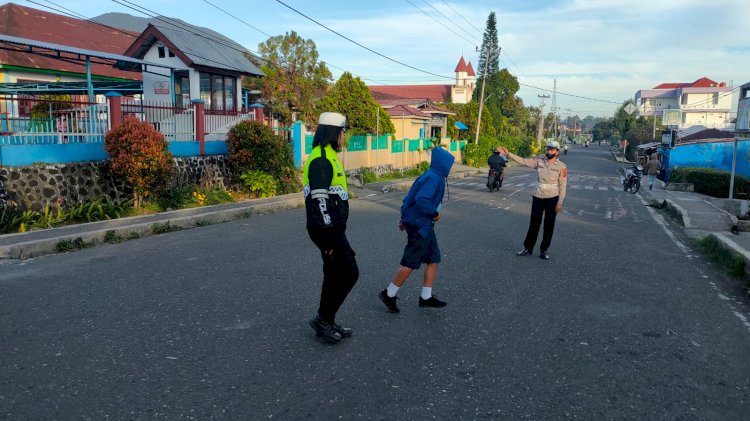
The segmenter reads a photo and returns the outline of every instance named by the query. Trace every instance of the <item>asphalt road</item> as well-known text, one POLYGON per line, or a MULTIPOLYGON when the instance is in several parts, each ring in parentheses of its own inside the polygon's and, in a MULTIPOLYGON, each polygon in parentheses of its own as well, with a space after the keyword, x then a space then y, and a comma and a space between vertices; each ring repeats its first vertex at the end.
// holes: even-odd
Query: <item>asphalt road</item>
POLYGON ((750 309, 738 285, 694 252, 676 225, 619 187, 617 168, 604 147, 574 147, 563 159, 570 171, 568 198, 558 219, 549 262, 534 257, 517 257, 527 227, 534 173, 528 168, 510 168, 501 192, 486 192, 483 176, 453 181, 436 231, 444 255, 434 292, 449 303, 445 309, 418 309, 421 272, 415 274, 400 291, 401 314, 388 314, 376 295, 392 280, 406 237, 396 229, 402 192, 376 193, 353 201, 348 237, 357 253, 362 276, 339 314, 339 321, 355 329, 354 336, 335 346, 320 342, 306 323, 316 310, 322 274, 320 258, 304 231, 304 211, 300 209, 19 262, 0 263, 0 419, 354 419, 747 419, 750 412, 750 309))

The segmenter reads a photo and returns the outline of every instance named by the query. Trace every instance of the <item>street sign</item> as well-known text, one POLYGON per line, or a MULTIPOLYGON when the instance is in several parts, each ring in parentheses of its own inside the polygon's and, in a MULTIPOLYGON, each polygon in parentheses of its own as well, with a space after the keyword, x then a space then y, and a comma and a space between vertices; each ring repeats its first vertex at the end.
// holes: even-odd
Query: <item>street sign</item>
POLYGON ((681 122, 681 111, 676 109, 664 109, 662 117, 662 125, 668 126, 673 125, 679 125, 681 122))
POLYGON ((632 114, 636 111, 636 107, 631 103, 629 103, 624 107, 624 111, 628 113, 628 114, 632 114))

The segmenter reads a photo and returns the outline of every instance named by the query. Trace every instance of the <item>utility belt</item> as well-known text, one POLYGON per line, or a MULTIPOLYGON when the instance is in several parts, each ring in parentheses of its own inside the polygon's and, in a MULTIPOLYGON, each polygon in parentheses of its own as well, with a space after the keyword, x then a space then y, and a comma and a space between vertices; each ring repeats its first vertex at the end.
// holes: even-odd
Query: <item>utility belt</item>
POLYGON ((304 197, 306 198, 310 195, 312 199, 329 198, 330 194, 338 195, 341 200, 348 201, 348 193, 344 187, 340 185, 335 186, 331 186, 327 189, 317 189, 311 191, 309 185, 304 186, 304 197))

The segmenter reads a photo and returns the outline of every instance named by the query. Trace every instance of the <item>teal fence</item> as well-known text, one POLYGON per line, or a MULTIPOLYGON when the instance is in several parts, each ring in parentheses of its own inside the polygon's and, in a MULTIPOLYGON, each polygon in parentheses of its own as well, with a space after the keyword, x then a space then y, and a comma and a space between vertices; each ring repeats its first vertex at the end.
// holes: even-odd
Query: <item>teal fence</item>
POLYGON ((388 148, 388 139, 389 135, 382 135, 378 138, 374 137, 373 135, 371 142, 371 150, 386 149, 388 148))
POLYGON ((363 151, 367 149, 367 136, 352 136, 349 140, 347 151, 363 151))
POLYGON ((414 139, 412 140, 408 140, 408 151, 412 152, 415 151, 419 151, 420 147, 420 140, 418 139, 414 139))
POLYGON ((314 135, 310 135, 306 134, 305 137, 305 153, 309 155, 312 151, 312 146, 314 138, 314 135))
POLYGON ((394 153, 399 153, 404 152, 404 145, 405 141, 403 140, 394 140, 392 141, 391 152, 394 153))

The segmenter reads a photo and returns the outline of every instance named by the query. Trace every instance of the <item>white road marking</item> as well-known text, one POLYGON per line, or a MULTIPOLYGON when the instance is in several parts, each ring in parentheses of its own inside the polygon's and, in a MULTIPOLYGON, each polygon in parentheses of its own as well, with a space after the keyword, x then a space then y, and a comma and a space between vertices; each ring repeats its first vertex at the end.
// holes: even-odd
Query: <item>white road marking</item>
POLYGON ((600 189, 598 190, 606 191, 610 189, 607 187, 601 186, 597 187, 600 189))
POLYGON ((594 190, 593 186, 585 186, 583 187, 587 190, 594 190))

